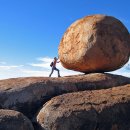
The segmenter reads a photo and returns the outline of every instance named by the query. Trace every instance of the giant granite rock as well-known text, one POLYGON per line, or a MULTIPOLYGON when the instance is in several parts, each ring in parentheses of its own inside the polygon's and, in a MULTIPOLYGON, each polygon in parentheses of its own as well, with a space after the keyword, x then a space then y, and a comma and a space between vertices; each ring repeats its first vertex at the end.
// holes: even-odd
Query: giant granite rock
POLYGON ((88 16, 76 21, 68 28, 63 37, 60 43, 59 48, 59 57, 62 64, 65 68, 69 69, 86 73, 93 72, 105 72, 115 70, 122 67, 128 60, 130 52, 129 49, 129 33, 125 26, 119 20, 115 18, 110 16, 100 15, 91 15, 93 16, 88 16))
POLYGON ((54 98, 45 104, 39 113, 37 117, 37 120, 40 126, 41 126, 40 130, 130 130, 130 85, 125 85, 127 86, 120 86, 120 87, 103 90, 84 91, 82 92, 73 93, 61 95, 54 98))
POLYGON ((10 110, 6 110, 0 109, 0 130, 34 130, 33 126, 30 120, 21 113, 16 111, 10 110))
POLYGON ((14 79, 0 80, 0 109, 11 109, 22 112, 23 114, 32 119, 34 115, 44 103, 52 98, 52 97, 66 93, 81 91, 87 90, 104 89, 111 88, 111 87, 123 85, 130 84, 130 78, 128 78, 121 76, 109 74, 105 74, 95 73, 96 74, 81 75, 66 77, 58 78, 45 78, 41 77, 27 78, 18 78, 14 79))

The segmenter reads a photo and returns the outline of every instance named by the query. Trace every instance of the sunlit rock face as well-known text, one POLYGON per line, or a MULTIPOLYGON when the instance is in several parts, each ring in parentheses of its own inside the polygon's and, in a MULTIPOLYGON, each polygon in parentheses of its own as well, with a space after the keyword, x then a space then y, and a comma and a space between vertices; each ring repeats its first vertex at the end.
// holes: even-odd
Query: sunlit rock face
POLYGON ((78 20, 71 25, 67 30, 64 35, 60 43, 59 48, 59 57, 63 66, 68 69, 82 72, 86 73, 93 72, 103 72, 112 71, 122 67, 128 60, 129 56, 130 49, 129 48, 129 33, 125 26, 117 19, 113 17, 109 16, 101 15, 91 15, 93 16, 88 16, 78 20))
POLYGON ((129 130, 130 128, 130 85, 124 85, 126 86, 122 86, 114 88, 98 90, 86 91, 72 93, 61 95, 51 99, 50 101, 45 104, 38 114, 37 119, 38 123, 40 124, 42 128, 41 130, 129 130))

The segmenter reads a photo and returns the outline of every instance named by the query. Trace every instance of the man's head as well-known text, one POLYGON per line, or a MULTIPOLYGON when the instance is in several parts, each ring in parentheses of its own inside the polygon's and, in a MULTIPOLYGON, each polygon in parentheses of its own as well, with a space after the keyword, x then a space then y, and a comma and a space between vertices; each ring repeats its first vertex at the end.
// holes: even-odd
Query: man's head
POLYGON ((57 60, 56 56, 55 58, 54 56, 54 60, 57 60))

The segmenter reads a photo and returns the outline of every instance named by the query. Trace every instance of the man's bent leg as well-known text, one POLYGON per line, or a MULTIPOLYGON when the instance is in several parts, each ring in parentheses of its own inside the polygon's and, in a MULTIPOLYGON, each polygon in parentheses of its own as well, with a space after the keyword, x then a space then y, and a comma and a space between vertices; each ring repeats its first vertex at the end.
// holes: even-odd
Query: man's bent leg
POLYGON ((58 77, 61 77, 60 74, 59 68, 58 70, 55 66, 55 69, 58 73, 58 77))

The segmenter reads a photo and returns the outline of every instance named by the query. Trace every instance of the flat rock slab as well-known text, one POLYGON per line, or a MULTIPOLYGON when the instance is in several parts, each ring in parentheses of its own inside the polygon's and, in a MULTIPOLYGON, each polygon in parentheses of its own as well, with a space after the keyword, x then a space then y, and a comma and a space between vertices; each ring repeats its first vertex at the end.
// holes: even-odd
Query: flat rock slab
POLYGON ((6 110, 0 109, 0 130, 34 130, 33 126, 30 120, 21 113, 13 110, 6 110))
POLYGON ((97 90, 78 92, 63 95, 55 97, 45 104, 39 113, 37 117, 37 120, 40 126, 41 126, 40 130, 130 130, 130 85, 125 85, 127 86, 121 86, 119 87, 102 90, 97 90))
POLYGON ((0 109, 11 109, 22 112, 25 115, 29 118, 33 118, 34 115, 45 102, 49 100, 53 97, 66 93, 88 90, 103 89, 111 88, 111 87, 123 85, 130 84, 130 78, 126 78, 126 77, 109 74, 106 74, 96 73, 94 74, 82 75, 66 77, 58 78, 47 78, 49 77, 43 78, 44 77, 38 78, 34 77, 30 78, 18 78, 14 79, 0 80, 0 109))

